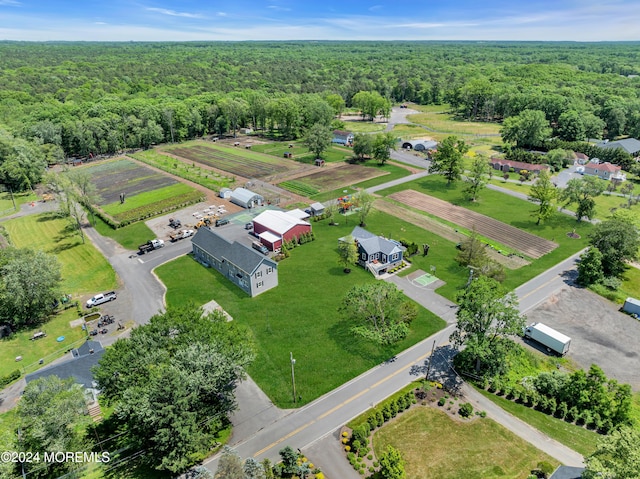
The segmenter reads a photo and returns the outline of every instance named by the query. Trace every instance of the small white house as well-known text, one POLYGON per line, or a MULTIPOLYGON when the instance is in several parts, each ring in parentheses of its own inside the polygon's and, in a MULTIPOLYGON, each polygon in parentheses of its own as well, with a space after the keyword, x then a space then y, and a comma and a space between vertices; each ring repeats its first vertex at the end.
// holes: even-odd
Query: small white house
POLYGON ((224 187, 223 189, 222 187, 219 193, 219 197, 225 199, 230 199, 232 194, 232 190, 228 188, 224 187))

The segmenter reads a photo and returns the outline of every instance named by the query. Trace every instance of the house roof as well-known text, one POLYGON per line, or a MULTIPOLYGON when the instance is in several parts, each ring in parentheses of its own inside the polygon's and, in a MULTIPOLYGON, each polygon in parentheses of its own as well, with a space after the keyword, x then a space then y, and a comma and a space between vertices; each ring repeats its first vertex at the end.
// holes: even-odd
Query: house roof
POLYGON ((404 251, 406 248, 403 247, 395 242, 376 235, 358 226, 356 226, 352 232, 351 235, 362 247, 369 255, 377 252, 381 252, 387 255, 404 251))
POLYGON ((575 157, 580 160, 585 160, 585 161, 589 159, 589 158, 586 154, 579 152, 574 152, 575 157))
POLYGON ((72 359, 64 362, 43 368, 33 373, 26 375, 25 379, 27 383, 45 377, 54 375, 62 379, 66 379, 71 377, 85 388, 92 388, 94 379, 90 368, 97 365, 104 352, 104 350, 99 342, 93 341, 88 341, 79 348, 73 351, 72 359), (95 351, 90 354, 90 350, 95 351))
POLYGON ((300 209, 294 209, 286 212, 288 214, 297 218, 301 220, 304 220, 310 217, 310 215, 304 211, 300 209))
POLYGON ((550 477, 550 479, 580 479, 582 475, 586 468, 579 467, 563 466, 559 466, 556 470, 550 477))
POLYGON ((342 130, 334 130, 333 133, 334 136, 348 136, 352 134, 351 132, 342 130))
POLYGON ((603 163, 595 162, 591 161, 585 165, 585 168, 599 169, 597 170, 601 171, 605 171, 613 173, 619 171, 621 171, 621 167, 617 165, 614 165, 608 162, 603 163))
POLYGON ((263 232, 258 235, 261 240, 265 240, 267 242, 271 244, 275 244, 276 242, 281 240, 281 237, 276 235, 269 231, 264 231, 266 232, 263 232))
POLYGON ((257 223, 278 234, 282 235, 297 225, 305 225, 310 226, 310 223, 298 218, 294 215, 282 211, 274 210, 266 210, 254 218, 254 223, 257 223))
POLYGON ((500 165, 504 165, 515 168, 521 169, 525 169, 529 171, 536 171, 547 170, 550 168, 549 165, 541 164, 533 164, 524 162, 508 160, 503 159, 499 158, 491 158, 490 164, 494 165, 496 164, 500 165))
POLYGON ((243 271, 248 274, 253 274, 262 263, 266 262, 275 265, 273 261, 249 247, 235 241, 232 243, 227 240, 209 228, 199 228, 194 236, 192 240, 192 244, 199 247, 218 259, 228 261, 243 271))
POLYGON ((235 199, 244 203, 248 203, 249 202, 256 197, 262 198, 262 196, 247 189, 240 187, 233 190, 232 195, 232 199, 235 199))
POLYGON ((325 207, 322 203, 318 202, 316 202, 312 204, 311 203, 310 207, 312 210, 317 211, 324 210, 325 208, 325 207))
POLYGON ((640 140, 633 138, 628 138, 620 140, 612 141, 607 141, 596 144, 599 148, 610 149, 621 148, 627 152, 627 153, 632 154, 640 152, 640 140))

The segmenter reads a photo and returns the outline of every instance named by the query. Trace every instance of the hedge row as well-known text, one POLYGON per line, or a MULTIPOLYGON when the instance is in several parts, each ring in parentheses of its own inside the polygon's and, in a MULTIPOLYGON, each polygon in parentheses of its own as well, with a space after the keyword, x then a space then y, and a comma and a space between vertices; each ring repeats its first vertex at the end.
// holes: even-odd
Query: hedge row
POLYGON ((19 369, 16 369, 9 374, 5 376, 0 377, 0 388, 2 388, 16 380, 20 378, 21 377, 21 373, 19 369))

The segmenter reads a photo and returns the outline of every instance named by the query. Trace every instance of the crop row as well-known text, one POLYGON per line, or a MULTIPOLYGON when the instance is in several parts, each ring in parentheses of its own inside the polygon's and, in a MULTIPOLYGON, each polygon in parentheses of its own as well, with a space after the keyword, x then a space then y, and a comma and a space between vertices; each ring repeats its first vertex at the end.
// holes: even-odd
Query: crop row
POLYGON ((299 195, 309 197, 319 193, 319 190, 305 183, 298 181, 294 180, 291 180, 280 183, 277 185, 299 195))

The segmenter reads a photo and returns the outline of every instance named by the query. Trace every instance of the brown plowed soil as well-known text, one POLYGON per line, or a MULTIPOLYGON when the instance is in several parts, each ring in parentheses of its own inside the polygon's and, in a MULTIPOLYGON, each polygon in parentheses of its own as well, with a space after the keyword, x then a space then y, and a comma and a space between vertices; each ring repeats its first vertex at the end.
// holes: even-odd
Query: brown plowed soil
POLYGON ((484 215, 451 204, 447 202, 413 190, 405 190, 391 195, 388 197, 414 208, 428 213, 470 230, 475 230, 478 234, 494 240, 508 247, 518 251, 532 258, 539 258, 555 249, 558 245, 553 242, 521 230, 484 215))

